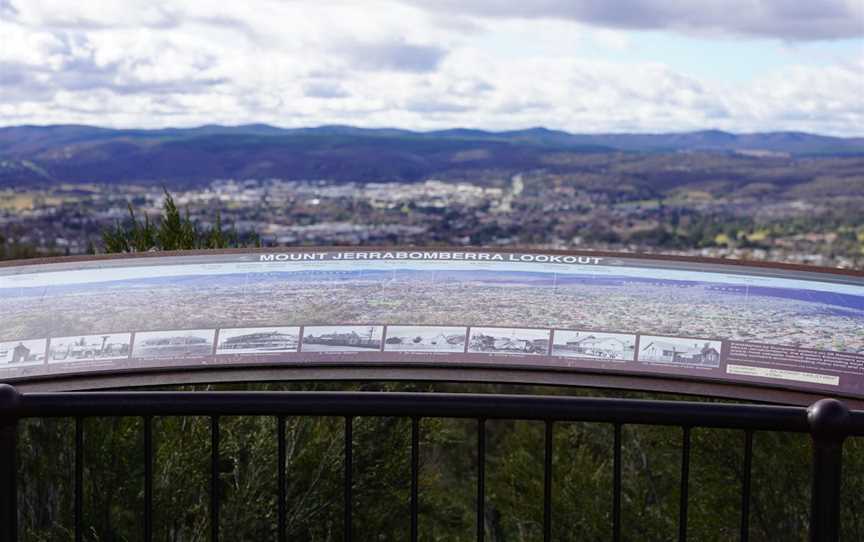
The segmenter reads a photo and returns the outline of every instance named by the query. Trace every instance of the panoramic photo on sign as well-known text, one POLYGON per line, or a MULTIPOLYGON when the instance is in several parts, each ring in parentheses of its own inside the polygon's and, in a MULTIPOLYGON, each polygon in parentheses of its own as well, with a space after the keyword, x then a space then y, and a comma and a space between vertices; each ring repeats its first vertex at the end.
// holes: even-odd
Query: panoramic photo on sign
POLYGON ((290 252, 238 252, 39 263, 0 267, 0 381, 20 382, 103 373, 146 373, 173 368, 340 366, 365 365, 531 369, 691 380, 864 398, 864 278, 852 274, 817 272, 781 268, 587 254, 399 249, 335 251, 310 249, 290 252))

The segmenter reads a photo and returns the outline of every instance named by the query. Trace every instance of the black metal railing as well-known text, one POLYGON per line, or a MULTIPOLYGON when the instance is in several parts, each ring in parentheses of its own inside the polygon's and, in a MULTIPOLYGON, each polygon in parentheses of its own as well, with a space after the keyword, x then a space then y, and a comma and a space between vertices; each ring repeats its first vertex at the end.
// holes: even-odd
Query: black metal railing
POLYGON ((11 386, 0 384, 0 542, 17 540, 16 444, 18 420, 25 418, 74 417, 75 423, 75 488, 74 525, 77 541, 82 536, 83 448, 83 417, 132 416, 143 418, 145 470, 143 540, 152 541, 153 469, 152 421, 154 416, 209 416, 211 421, 210 540, 219 541, 219 495, 217 490, 220 431, 219 416, 254 415, 276 416, 278 423, 278 540, 285 540, 286 503, 285 416, 335 416, 344 418, 344 539, 352 540, 352 498, 353 418, 361 416, 392 416, 412 418, 410 524, 411 541, 418 538, 419 421, 423 418, 470 418, 478 421, 478 441, 476 521, 478 542, 484 540, 486 420, 501 419, 545 421, 544 500, 543 535, 548 542, 552 535, 552 461, 554 426, 556 422, 598 422, 614 424, 612 533, 614 541, 621 539, 621 426, 632 424, 682 427, 682 443, 678 538, 686 540, 691 430, 696 427, 744 430, 744 473, 741 491, 740 540, 749 538, 750 479, 753 451, 753 435, 757 430, 810 433, 813 445, 811 486, 810 537, 811 541, 833 541, 839 538, 841 467, 843 441, 850 436, 864 436, 864 411, 849 411, 843 403, 833 399, 819 400, 808 408, 799 407, 641 400, 508 395, 354 392, 131 392, 19 393, 11 386))

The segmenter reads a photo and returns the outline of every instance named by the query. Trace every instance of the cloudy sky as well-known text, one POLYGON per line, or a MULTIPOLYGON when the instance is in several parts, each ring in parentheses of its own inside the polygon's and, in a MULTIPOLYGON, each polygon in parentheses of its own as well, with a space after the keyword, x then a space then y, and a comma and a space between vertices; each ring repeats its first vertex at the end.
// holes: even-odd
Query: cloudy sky
POLYGON ((574 132, 669 131, 716 128, 738 131, 801 130, 840 135, 864 136, 864 0, 395 0, 391 1, 159 0, 0 0, 0 125, 78 123, 123 127, 152 127, 263 122, 284 127, 341 124, 429 129, 460 126, 500 130, 540 125, 574 132))

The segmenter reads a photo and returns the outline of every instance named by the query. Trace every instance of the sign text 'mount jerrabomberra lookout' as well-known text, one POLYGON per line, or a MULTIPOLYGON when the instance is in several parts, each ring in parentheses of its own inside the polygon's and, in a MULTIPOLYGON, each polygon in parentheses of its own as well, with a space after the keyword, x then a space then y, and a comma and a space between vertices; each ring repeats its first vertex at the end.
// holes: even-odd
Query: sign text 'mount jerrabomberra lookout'
POLYGON ((42 386, 119 374, 136 384, 158 383, 165 374, 212 375, 215 369, 250 369, 309 368, 448 369, 447 379, 480 379, 497 371, 508 371, 529 382, 539 382, 532 374, 555 374, 562 382, 637 387, 644 381, 669 391, 708 389, 721 394, 767 399, 773 394, 836 396, 864 402, 864 277, 861 273, 610 254, 468 250, 402 249, 370 250, 230 251, 10 263, 0 268, 0 382, 42 386))

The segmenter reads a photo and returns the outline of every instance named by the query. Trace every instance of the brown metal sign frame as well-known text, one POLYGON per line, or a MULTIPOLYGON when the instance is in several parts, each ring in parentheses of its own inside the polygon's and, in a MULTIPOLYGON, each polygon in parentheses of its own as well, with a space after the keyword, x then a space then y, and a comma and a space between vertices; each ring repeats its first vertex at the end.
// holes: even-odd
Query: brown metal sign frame
MULTIPOLYGON (((646 391, 790 404, 811 404, 814 399, 833 395, 821 389, 814 391, 794 390, 780 384, 721 381, 715 378, 653 374, 623 370, 607 371, 591 368, 574 368, 532 367, 520 362, 496 359, 481 363, 467 355, 458 365, 451 363, 441 366, 425 359, 377 361, 367 356, 355 361, 330 360, 322 362, 312 359, 272 364, 272 358, 248 356, 241 362, 223 365, 124 368, 65 375, 45 375, 21 379, 7 379, 23 391, 48 391, 125 388, 147 386, 226 382, 277 381, 437 381, 551 385, 646 391)), ((0 262, 0 269, 13 267, 27 269, 33 266, 101 262, 127 262, 144 263, 153 259, 180 256, 250 255, 277 253, 403 251, 433 251, 514 254, 524 253, 625 260, 646 263, 673 264, 685 270, 691 265, 735 272, 749 271, 764 275, 859 283, 864 277, 864 272, 790 264, 592 251, 560 251, 523 248, 492 249, 463 247, 312 247, 207 250, 66 257, 0 262)), ((845 395, 836 395, 854 408, 864 408, 864 399, 845 395)))

